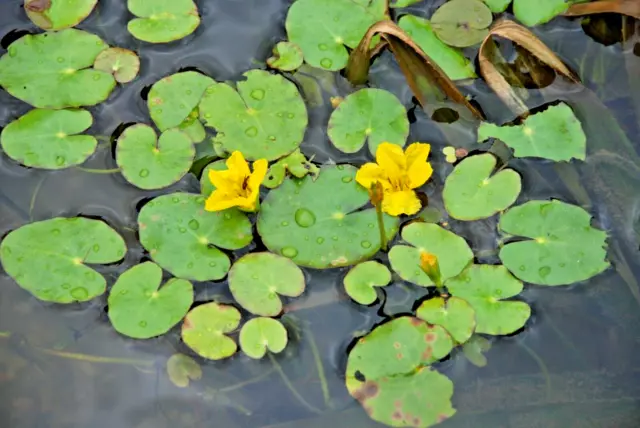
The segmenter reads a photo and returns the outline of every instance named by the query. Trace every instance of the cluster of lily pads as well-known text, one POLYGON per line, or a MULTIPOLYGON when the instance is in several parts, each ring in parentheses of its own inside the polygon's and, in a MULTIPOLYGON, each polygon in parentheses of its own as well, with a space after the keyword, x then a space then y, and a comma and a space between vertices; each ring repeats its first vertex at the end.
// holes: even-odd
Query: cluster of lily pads
MULTIPOLYGON (((497 159, 491 152, 467 156, 457 162, 443 185, 444 206, 451 219, 473 221, 500 215, 498 227, 503 236, 499 257, 503 265, 477 265, 467 241, 441 224, 383 214, 371 202, 371 192, 356 181, 356 165, 316 165, 300 151, 308 121, 307 108, 296 86, 280 73, 251 69, 234 86, 194 71, 179 72, 155 82, 146 96, 151 122, 131 125, 116 139, 116 160, 120 173, 132 185, 145 190, 165 188, 179 181, 194 165, 198 145, 209 145, 219 159, 207 164, 202 173, 200 193, 175 192, 155 197, 143 206, 138 217, 139 240, 151 259, 123 272, 108 291, 108 316, 120 334, 141 340, 163 335, 180 323, 183 342, 204 359, 220 360, 236 353, 238 345, 233 336, 242 322, 242 313, 234 306, 213 301, 194 306, 193 282, 227 281, 235 301, 252 317, 241 326, 238 339, 243 352, 254 359, 282 351, 287 345, 287 330, 277 318, 284 311, 281 296, 293 298, 305 292, 305 276, 300 267, 319 269, 351 267, 344 279, 344 290, 357 304, 372 305, 379 299, 377 289, 401 280, 437 290, 411 314, 388 320, 357 340, 348 357, 345 386, 374 420, 393 426, 431 426, 453 415, 453 383, 431 366, 461 345, 465 351, 485 346, 478 335, 509 335, 523 328, 532 313, 528 303, 514 299, 523 289, 523 283, 557 286, 583 281, 607 269, 605 233, 591 226, 591 215, 581 208, 556 200, 533 200, 513 207, 521 193, 522 176, 506 166, 496 169, 497 159), (246 159, 272 162, 263 185, 268 190, 256 215, 234 208, 213 212, 205 210, 205 199, 215 190, 207 172, 227 169, 224 159, 232 152, 241 152, 246 159), (254 226, 268 252, 246 253, 233 262, 227 252, 246 249, 254 240, 254 226), (390 241, 389 264, 373 259, 390 241)), ((5 154, 24 166, 54 170, 80 165, 96 151, 96 137, 83 134, 92 125, 91 113, 80 108, 104 102, 117 84, 134 80, 140 65, 135 53, 106 45, 99 37, 71 27, 90 13, 97 1, 78 1, 72 18, 59 1, 27 0, 30 17, 43 28, 60 31, 25 36, 11 44, 0 60, 0 87, 36 108, 4 127, 0 139, 5 154)), ((41 300, 59 303, 85 302, 107 293, 107 279, 90 266, 122 261, 128 249, 121 235, 103 221, 78 217, 49 219, 25 225, 9 233, 0 243, 0 262, 17 284, 41 300)), ((291 5, 285 25, 289 39, 276 45, 267 66, 286 73, 305 63, 331 71, 346 67, 348 48, 356 47, 369 26, 388 17, 387 0, 298 0, 291 5)), ((474 66, 456 47, 474 45, 485 37, 494 13, 504 10, 511 1, 450 0, 430 20, 406 14, 398 23, 454 80, 475 77, 474 66), (472 18, 446 10, 463 3, 476 13, 472 18)), ((384 141, 404 148, 410 131, 406 109, 394 95, 381 89, 363 88, 345 97, 331 114, 327 130, 329 141, 343 153, 356 153, 366 145, 373 156, 384 141)), ((479 124, 478 143, 499 138, 519 157, 535 157, 557 162, 586 159, 586 137, 570 106, 560 103, 515 125, 479 124)), ((129 23, 129 30, 141 40, 167 42, 193 32, 199 21, 193 0, 148 2, 129 0, 129 8, 138 18, 129 23)), ((515 15, 526 24, 544 22, 564 9, 544 1, 545 17, 531 17, 523 0, 514 0, 515 15)), ((390 7, 403 7, 417 2, 397 0, 390 7)))

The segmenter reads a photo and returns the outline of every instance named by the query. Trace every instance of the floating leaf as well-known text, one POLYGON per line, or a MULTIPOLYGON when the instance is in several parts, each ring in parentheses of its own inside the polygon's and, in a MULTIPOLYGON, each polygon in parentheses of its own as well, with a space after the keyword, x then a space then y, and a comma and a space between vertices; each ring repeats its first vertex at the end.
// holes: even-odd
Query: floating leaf
POLYGON ((239 339, 241 348, 244 353, 251 358, 260 359, 266 354, 267 350, 275 354, 282 352, 286 346, 288 341, 287 330, 278 320, 262 317, 250 319, 241 329, 239 339))
POLYGON ((128 10, 138 18, 129 21, 127 29, 137 39, 151 43, 166 43, 184 38, 195 31, 200 23, 200 19, 197 7, 193 0, 128 0, 128 10))
POLYGON ((370 333, 359 340, 349 354, 346 371, 346 385, 350 394, 359 401, 372 419, 391 426, 401 427, 405 426, 422 427, 431 426, 452 416, 455 412, 452 406, 453 383, 446 377, 426 366, 433 362, 443 358, 451 352, 453 344, 451 338, 441 326, 431 326, 416 318, 404 316, 378 326, 370 333))
POLYGON ((214 360, 218 360, 230 357, 237 351, 237 345, 234 340, 224 334, 232 332, 239 326, 241 318, 240 312, 232 306, 220 304, 213 302, 198 306, 191 310, 185 318, 182 328, 182 339, 186 345, 203 358, 214 360))
POLYGON ((411 15, 405 15, 400 18, 398 24, 413 40, 426 53, 440 66, 450 79, 457 80, 477 77, 473 65, 469 59, 456 49, 449 46, 441 41, 434 33, 430 22, 423 18, 411 15))
POLYGON ((215 140, 226 152, 241 151, 246 159, 253 160, 264 158, 268 160, 275 160, 295 150, 302 142, 308 121, 306 107, 295 85, 280 75, 274 75, 262 70, 252 70, 244 73, 246 80, 237 83, 237 90, 225 83, 215 83, 206 90, 199 107, 201 117, 209 127, 215 128, 218 133, 215 140))
POLYGON ((158 81, 152 86, 147 98, 147 103, 151 117, 158 129, 162 131, 179 126, 189 119, 191 114, 198 106, 207 88, 216 82, 209 77, 200 73, 192 71, 187 71, 168 76, 158 81))
POLYGON ((501 13, 505 11, 508 7, 512 0, 483 0, 483 1, 489 8, 493 13, 501 13))
POLYGON ((519 301, 506 301, 502 300, 518 295, 523 289, 523 284, 509 273, 505 266, 483 265, 472 265, 457 277, 448 280, 445 285, 450 293, 454 296, 465 300, 475 309, 476 327, 476 332, 494 335, 505 335, 510 334, 522 328, 530 317, 531 309, 527 303, 519 301))
POLYGON ((502 248, 499 255, 505 266, 515 275, 522 280, 531 283, 550 286, 563 285, 586 280, 606 270, 611 265, 606 259, 606 233, 590 226, 591 215, 582 208, 559 201, 531 201, 508 210, 500 219, 499 228, 503 233, 530 238, 524 241, 509 243, 502 248))
POLYGON ((47 169, 61 169, 80 164, 93 154, 97 146, 97 141, 93 136, 85 135, 77 135, 89 128, 93 122, 91 114, 84 110, 54 110, 34 109, 12 122, 3 129, 0 138, 3 149, 8 156, 26 166, 47 169))
POLYGON ((305 280, 303 272, 290 259, 266 252, 247 254, 235 262, 229 273, 229 288, 235 299, 243 308, 257 315, 268 316, 278 316, 282 310, 282 303, 277 295, 292 297, 300 296, 305 288, 305 280))
POLYGON ((7 53, 0 58, 0 84, 12 95, 36 107, 58 109, 70 107, 89 106, 96 105, 107 98, 115 86, 115 80, 111 74, 91 68, 98 54, 109 47, 96 35, 74 29, 68 29, 57 32, 48 32, 35 35, 25 35, 10 45, 7 53))
POLYGON ((201 143, 206 137, 206 131, 203 125, 199 119, 199 109, 196 107, 190 114, 177 128, 184 133, 190 138, 192 142, 197 143, 201 143))
POLYGON ((186 134, 176 129, 165 131, 158 139, 154 130, 150 126, 143 124, 137 124, 127 128, 118 139, 116 150, 116 160, 125 179, 133 185, 146 190, 164 188, 178 181, 190 170, 195 154, 195 149, 191 140, 186 134))
POLYGON ((202 376, 202 370, 199 364, 192 358, 183 354, 173 354, 167 361, 167 373, 172 383, 176 386, 182 388, 188 387, 191 380, 199 380, 202 376))
POLYGON ((24 0, 24 7, 26 14, 33 23, 44 30, 60 30, 72 27, 80 23, 91 14, 98 0, 24 0))
POLYGON ((586 156, 586 136, 578 119, 568 105, 563 103, 550 107, 545 111, 529 116, 520 126, 499 126, 489 123, 482 123, 478 130, 478 142, 482 142, 491 137, 499 139, 514 150, 514 157, 536 157, 559 161, 568 161, 573 158, 583 160, 586 156))
POLYGON ((392 268, 405 280, 424 287, 433 286, 433 282, 420 267, 420 252, 427 252, 437 256, 443 281, 459 274, 473 260, 473 253, 464 239, 445 229, 435 224, 419 223, 412 223, 402 229, 402 239, 414 246, 394 245, 389 254, 389 258, 392 268))
POLYGON ((483 367, 487 365, 487 359, 484 354, 486 352, 490 350, 491 346, 491 342, 482 336, 478 335, 473 335, 463 346, 463 352, 465 357, 473 364, 478 367, 483 367))
POLYGON ((345 67, 349 56, 346 47, 355 48, 371 25, 381 20, 388 18, 386 14, 386 6, 387 0, 297 0, 289 9, 285 24, 288 37, 290 41, 297 44, 303 51, 305 61, 312 66, 329 70, 336 71, 345 67))
POLYGON ((386 141, 404 148, 409 132, 409 122, 405 108, 393 94, 382 89, 366 88, 351 94, 344 99, 334 111, 329 120, 327 132, 332 143, 341 151, 347 153, 354 153, 360 150, 367 140, 370 153, 375 155, 378 145, 386 141))
POLYGON ((391 282, 391 274, 388 268, 384 265, 375 261, 368 261, 359 264, 350 270, 344 279, 343 284, 348 295, 356 302, 363 305, 369 305, 375 302, 377 298, 377 293, 373 287, 383 287, 387 285, 391 282))
POLYGON ((455 297, 451 297, 446 300, 442 297, 437 297, 424 301, 417 310, 416 316, 430 324, 439 325, 446 329, 446 330, 457 343, 461 344, 467 342, 472 335, 476 327, 475 312, 472 306, 465 300, 455 297))
POLYGON ((284 180, 287 172, 297 178, 302 178, 311 173, 312 179, 316 179, 321 169, 309 161, 298 148, 294 152, 282 158, 270 167, 263 185, 268 188, 274 188, 280 186, 284 180))
POLYGON ((528 26, 533 26, 548 22, 568 9, 570 1, 564 0, 540 0, 533 2, 529 0, 514 0, 513 6, 514 14, 518 20, 528 26))
MULTIPOLYGON (((376 212, 374 208, 360 209, 369 202, 368 192, 355 181, 356 168, 348 165, 324 166, 317 179, 308 176, 303 179, 288 179, 278 188, 270 192, 263 202, 257 224, 258 230, 264 243, 270 251, 292 259, 296 264, 320 269, 352 265, 372 257, 380 248, 380 235, 377 225, 376 212)), ((385 222, 388 239, 392 239, 397 231, 398 219, 385 215, 385 222)))
POLYGON ((406 7, 419 2, 423 0, 392 0, 389 6, 392 8, 397 8, 406 7))
POLYGON ((103 50, 96 58, 93 65, 94 69, 103 71, 112 74, 117 82, 122 83, 127 83, 133 80, 138 74, 140 67, 140 61, 137 55, 132 51, 126 49, 114 47, 103 50))
POLYGON ((146 339, 161 335, 165 333, 182 320, 189 310, 194 298, 192 285, 189 281, 174 278, 169 280, 160 288, 162 280, 162 269, 156 264, 149 262, 145 262, 129 269, 120 275, 110 292, 108 300, 108 316, 115 330, 124 335, 139 339, 146 339))
POLYGON ((431 18, 431 24, 438 38, 448 45, 462 48, 472 46, 481 42, 488 35, 488 28, 494 19, 490 9, 483 3, 479 0, 450 0, 437 9, 431 18))
POLYGON ((205 198, 199 195, 184 193, 174 193, 158 197, 147 203, 140 212, 138 219, 140 242, 156 263, 177 277, 197 281, 217 280, 223 278, 229 270, 230 264, 229 257, 216 247, 227 249, 237 249, 247 246, 252 240, 251 224, 245 215, 239 211, 232 209, 219 212, 208 212, 204 210, 205 198))
POLYGON ((303 63, 303 53, 299 46, 294 43, 288 42, 279 42, 273 49, 273 57, 268 58, 267 61, 268 66, 272 68, 284 71, 293 71, 299 68, 303 63))
POLYGON ((521 190, 521 176, 512 169, 503 169, 491 176, 496 164, 496 158, 490 153, 466 157, 446 179, 443 193, 444 205, 450 216, 456 219, 470 221, 489 217, 507 208, 515 202, 521 190))
POLYGON ((83 218, 55 218, 26 225, 9 233, 0 244, 0 260, 6 272, 22 287, 41 300, 62 303, 66 303, 87 301, 105 292, 106 282, 103 276, 84 264, 104 264, 115 263, 123 258, 127 250, 126 246, 120 235, 102 221, 83 218))

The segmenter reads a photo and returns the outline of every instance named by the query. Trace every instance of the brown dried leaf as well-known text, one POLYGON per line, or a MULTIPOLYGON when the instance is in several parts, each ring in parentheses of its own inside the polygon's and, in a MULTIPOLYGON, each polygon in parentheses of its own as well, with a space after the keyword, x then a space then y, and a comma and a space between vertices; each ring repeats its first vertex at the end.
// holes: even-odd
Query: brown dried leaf
POLYGON ((573 5, 562 15, 567 16, 581 16, 593 14, 608 13, 616 13, 630 16, 640 20, 640 1, 636 0, 601 0, 595 2, 576 4, 573 5))

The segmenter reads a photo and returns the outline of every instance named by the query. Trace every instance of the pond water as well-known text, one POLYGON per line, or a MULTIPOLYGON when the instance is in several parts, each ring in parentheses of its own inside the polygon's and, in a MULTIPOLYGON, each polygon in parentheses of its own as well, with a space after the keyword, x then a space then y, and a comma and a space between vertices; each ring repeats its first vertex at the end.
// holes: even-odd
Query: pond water
MULTIPOLYGON (((521 297, 533 307, 533 316, 522 331, 507 337, 493 338, 485 368, 472 365, 459 349, 437 367, 456 385, 453 401, 458 413, 441 427, 599 427, 631 428, 640 425, 640 257, 640 57, 640 31, 630 34, 625 44, 602 45, 585 34, 578 20, 556 19, 553 23, 536 27, 535 31, 584 81, 587 89, 558 80, 543 90, 529 90, 528 106, 535 108, 557 99, 567 100, 579 117, 588 137, 587 161, 558 164, 540 160, 511 160, 510 165, 523 175, 524 188, 519 200, 557 198, 583 207, 594 215, 594 225, 607 231, 612 268, 586 282, 567 287, 547 288, 527 285, 521 297)), ((396 279, 372 308, 353 304, 341 288, 346 269, 315 271, 306 269, 307 289, 301 297, 287 303, 284 317, 292 340, 283 354, 255 362, 241 354, 221 362, 201 362, 203 378, 182 389, 172 385, 166 373, 166 358, 177 352, 188 353, 177 328, 157 339, 137 341, 116 334, 107 317, 105 295, 83 304, 61 305, 43 303, 19 287, 4 272, 0 273, 0 423, 10 428, 195 427, 213 426, 226 428, 377 427, 343 386, 347 349, 355 338, 390 316, 411 312, 426 290, 396 279)), ((262 67, 274 44, 286 38, 284 23, 290 0, 198 0, 203 22, 194 34, 178 42, 154 46, 136 41, 125 29, 130 16, 123 1, 102 0, 94 13, 79 26, 112 44, 137 51, 142 62, 140 78, 115 90, 108 100, 90 109, 95 119, 90 133, 110 137, 126 122, 150 123, 144 98, 147 88, 161 78, 186 68, 195 68, 220 81, 237 81, 246 70, 262 67)), ((0 236, 30 222, 60 216, 86 216, 105 220, 125 237, 129 251, 123 263, 97 267, 111 285, 120 273, 148 257, 136 239, 137 215, 142 203, 160 192, 143 192, 126 183, 120 175, 71 168, 54 172, 25 168, 2 154, 0 161, 0 236)), ((330 97, 347 95, 352 89, 340 75, 304 69, 292 77, 306 97, 310 123, 302 150, 320 164, 328 161, 360 163, 368 159, 366 151, 347 157, 327 143, 326 124, 331 111, 330 97)), ((473 148, 475 136, 461 121, 448 125, 436 124, 415 107, 409 140, 431 142, 435 175, 426 189, 431 205, 444 212, 440 195, 444 178, 451 170, 440 150, 447 146, 473 148)), ((449 220, 451 229, 467 238, 480 263, 498 263, 495 218, 469 223, 449 220)), ((372 69, 371 84, 393 91, 409 107, 413 107, 410 92, 389 54, 383 54, 372 69)), ((5 36, 0 55, 17 32, 36 31, 24 14, 21 0, 0 2, 0 37, 5 36)), ((485 85, 463 88, 479 102, 489 119, 497 122, 513 119, 485 85)), ((31 107, 0 90, 0 127, 27 112, 31 107)), ((196 302, 216 300, 233 303, 226 282, 196 284, 196 302)), ((115 168, 113 149, 107 138, 84 167, 99 170, 115 168)), ((198 178, 189 174, 171 189, 198 192, 198 178)), ((413 6, 413 12, 427 16, 443 1, 426 2, 413 6)))

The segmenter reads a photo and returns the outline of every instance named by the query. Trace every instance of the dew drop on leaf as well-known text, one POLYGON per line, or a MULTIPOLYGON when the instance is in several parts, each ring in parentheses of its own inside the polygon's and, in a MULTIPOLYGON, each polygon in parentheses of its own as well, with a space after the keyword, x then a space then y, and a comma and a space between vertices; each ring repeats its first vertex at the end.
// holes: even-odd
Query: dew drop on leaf
POLYGON ((304 208, 299 208, 295 213, 295 220, 298 225, 305 228, 313 226, 316 222, 316 218, 314 214, 309 210, 304 208))

